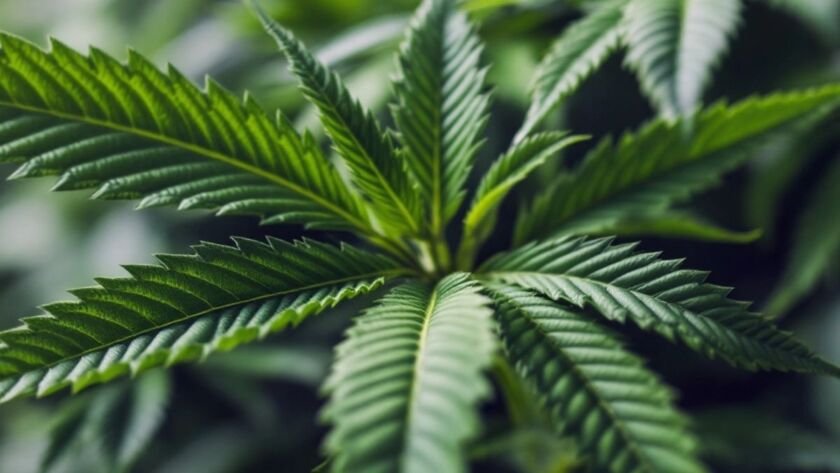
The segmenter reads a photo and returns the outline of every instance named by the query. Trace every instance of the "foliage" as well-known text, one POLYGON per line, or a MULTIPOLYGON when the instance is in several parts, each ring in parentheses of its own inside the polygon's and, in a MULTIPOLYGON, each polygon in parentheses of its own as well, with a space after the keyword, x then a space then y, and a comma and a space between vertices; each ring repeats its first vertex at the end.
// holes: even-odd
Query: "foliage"
MULTIPOLYGON (((233 237, 233 246, 200 242, 191 255, 159 255, 159 264, 125 266, 130 277, 97 279, 98 286, 70 291, 78 300, 45 305, 43 314, 23 319, 21 326, 0 333, 0 402, 82 388, 159 366, 197 360, 312 320, 309 316, 383 290, 388 292, 353 320, 338 348, 323 392, 328 399, 322 416, 330 425, 322 468, 337 471, 467 471, 472 444, 485 438, 480 407, 492 396, 491 371, 512 415, 529 409, 557 435, 571 437, 588 467, 603 472, 705 472, 693 434, 669 387, 626 347, 616 329, 630 324, 742 369, 786 371, 840 377, 840 370, 744 303, 728 297, 730 289, 708 283, 706 272, 682 269, 681 263, 599 235, 679 236, 718 241, 748 241, 756 236, 725 230, 673 208, 718 182, 748 158, 753 146, 796 124, 832 111, 840 101, 840 84, 702 106, 702 92, 739 19, 741 8, 736 0, 634 0, 602 2, 555 40, 538 70, 525 120, 514 139, 471 188, 492 108, 477 28, 455 0, 424 0, 414 15, 398 54, 391 109, 393 126, 354 97, 340 76, 254 2, 248 2, 284 55, 304 97, 318 110, 320 123, 335 152, 329 156, 313 133, 298 130, 284 113, 267 114, 249 94, 241 100, 210 79, 199 89, 173 66, 164 71, 134 51, 125 64, 94 48, 86 56, 53 39, 47 51, 13 35, 0 35, 0 160, 19 165, 12 177, 59 176, 55 190, 95 189, 94 198, 138 200, 140 208, 164 206, 257 216, 266 225, 291 225, 319 233, 296 241, 233 237), (566 159, 547 190, 519 214, 509 250, 486 258, 486 243, 500 244, 509 221, 499 217, 506 200, 557 154, 588 137, 563 131, 538 131, 539 124, 578 88, 619 44, 660 116, 615 141, 604 137, 576 164, 566 159)), ((48 469, 84 431, 102 439, 109 469, 128 471, 158 425, 168 386, 159 372, 125 388, 111 385, 76 400, 56 429, 43 466, 48 469)), ((836 201, 836 164, 814 194, 812 210, 802 218, 800 251, 794 253, 791 273, 803 278, 779 298, 796 298, 822 270, 825 256, 837 256, 837 222, 823 219, 836 201)), ((208 383, 258 418, 255 406, 269 404, 240 379, 234 388, 210 375, 208 383)))

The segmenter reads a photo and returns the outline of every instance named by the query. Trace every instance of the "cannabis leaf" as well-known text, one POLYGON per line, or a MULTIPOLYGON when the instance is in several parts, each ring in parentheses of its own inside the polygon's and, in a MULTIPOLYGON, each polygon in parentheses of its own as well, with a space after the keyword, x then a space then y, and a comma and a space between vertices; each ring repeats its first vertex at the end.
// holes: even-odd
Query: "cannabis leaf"
POLYGON ((608 138, 600 142, 585 158, 582 164, 570 174, 561 176, 549 190, 535 199, 531 207, 519 216, 515 231, 515 242, 521 244, 533 239, 563 234, 613 234, 620 229, 621 220, 648 220, 661 214, 674 204, 717 183, 721 175, 732 169, 749 156, 745 151, 769 133, 828 107, 835 107, 840 97, 840 86, 831 85, 802 92, 782 93, 760 98, 750 98, 732 105, 718 104, 698 114, 694 119, 694 130, 687 137, 682 122, 653 121, 634 134, 626 134, 615 144, 608 138))
POLYGON ((642 471, 705 472, 694 455, 695 441, 686 431, 687 421, 673 408, 671 392, 634 356, 626 352, 613 334, 576 309, 568 309, 524 290, 509 286, 492 285, 492 290, 498 302, 496 316, 508 355, 527 379, 533 383, 559 432, 572 434, 578 442, 583 453, 591 455, 594 470, 615 473, 642 471))
POLYGON ((456 10, 455 0, 424 0, 416 12, 406 39, 400 49, 398 78, 395 84, 396 103, 392 108, 400 139, 405 145, 406 162, 419 183, 424 201, 428 202, 429 222, 432 234, 440 235, 446 222, 457 212, 465 195, 464 185, 475 155, 483 141, 479 138, 487 119, 488 95, 483 92, 486 70, 480 66, 481 44, 473 28, 464 14, 456 10))
MULTIPOLYGON (((330 458, 319 468, 347 472, 464 472, 469 466, 468 442, 480 442, 480 403, 492 393, 485 371, 493 369, 511 412, 525 412, 576 440, 591 470, 611 472, 702 472, 692 437, 667 388, 597 319, 634 324, 699 352, 747 369, 775 369, 840 376, 840 370, 706 279, 706 274, 606 238, 590 239, 599 234, 650 234, 734 241, 755 237, 722 229, 671 207, 711 185, 745 158, 748 145, 840 103, 840 84, 699 109, 702 87, 740 13, 737 0, 609 0, 598 5, 557 40, 542 63, 528 115, 512 145, 498 157, 472 193, 466 188, 490 110, 479 36, 455 0, 423 0, 397 57, 393 130, 349 94, 340 77, 313 57, 294 35, 253 4, 265 29, 279 44, 306 97, 314 104, 340 161, 334 165, 311 134, 297 132, 282 114, 271 120, 249 97, 239 100, 211 81, 200 91, 173 68, 164 73, 134 52, 125 65, 95 49, 86 57, 53 40, 50 52, 8 35, 0 36, 0 161, 20 163, 15 177, 59 175, 58 189, 98 188, 95 197, 140 199, 140 207, 166 205, 259 215, 265 223, 285 222, 352 233, 358 243, 336 245, 305 239, 294 242, 235 238, 232 246, 201 242, 191 255, 159 255, 159 265, 125 266, 130 277, 97 280, 98 286, 71 291, 78 300, 45 305, 44 313, 0 334, 0 402, 88 385, 233 348, 298 323, 341 302, 388 285, 387 293, 351 322, 323 392, 330 398, 322 414, 332 427, 324 447, 330 458), (505 221, 498 208, 516 186, 564 148, 587 137, 558 131, 536 132, 536 126, 586 78, 622 40, 645 88, 666 116, 614 142, 605 138, 576 166, 565 172, 517 219, 514 249, 477 263, 480 248, 505 221), (464 215, 459 243, 449 225, 455 215, 464 215)), ((122 435, 102 436, 114 469, 127 469, 159 424, 153 408, 165 402, 165 390, 139 387, 127 420, 122 409, 123 390, 107 388, 82 408, 74 408, 56 431, 44 465, 48 467, 84 429, 100 433, 117 424, 122 435)), ((817 221, 838 198, 830 184, 839 179, 835 168, 816 196, 800 237, 820 244, 797 253, 791 269, 808 281, 825 266, 817 259, 836 252, 836 223, 817 221)), ((255 351, 243 358, 254 369, 270 362, 268 351, 255 351)), ((227 393, 249 392, 248 384, 223 387, 227 393)))
POLYGON ((532 99, 523 124, 513 141, 519 142, 532 133, 538 124, 566 98, 574 92, 579 86, 609 55, 619 45, 625 0, 611 0, 597 6, 595 10, 568 28, 564 32, 552 45, 540 63, 533 84, 532 99))
POLYGON ((488 388, 481 371, 489 365, 494 345, 489 299, 479 293, 479 287, 464 274, 456 273, 441 280, 433 289, 421 283, 406 284, 397 288, 359 318, 337 350, 337 360, 326 386, 331 398, 324 414, 335 426, 327 442, 328 449, 336 456, 334 468, 339 471, 431 471, 450 472, 465 471, 460 445, 476 432, 477 422, 474 413, 475 402, 486 395, 488 388))
POLYGON ((491 234, 496 224, 497 208, 512 189, 553 155, 570 145, 589 138, 584 136, 569 136, 565 133, 548 132, 536 134, 529 138, 516 144, 506 153, 499 157, 484 176, 477 188, 473 202, 465 218, 462 243, 458 253, 460 268, 471 268, 477 247, 491 234))
POLYGON ((385 224, 403 233, 417 234, 419 230, 419 203, 413 187, 389 136, 383 130, 371 113, 365 110, 349 93, 338 76, 314 58, 293 34, 273 21, 255 2, 248 2, 256 7, 256 11, 267 30, 277 42, 287 57, 293 73, 300 79, 302 92, 319 108, 322 123, 338 151, 352 172, 354 182, 371 200, 377 213, 385 224))
POLYGON ((740 0, 629 0, 624 13, 624 39, 628 48, 626 63, 637 72, 643 89, 664 116, 670 118, 690 114, 698 108, 703 90, 711 69, 725 50, 729 39, 739 21, 741 5, 740 0))
POLYGON ((840 157, 834 159, 830 167, 817 184, 808 201, 798 224, 792 251, 785 272, 773 297, 768 304, 767 311, 774 315, 782 314, 788 310, 815 286, 817 282, 829 269, 832 265, 840 261, 840 220, 830 217, 836 213, 840 195, 840 157))
POLYGON ((311 241, 292 243, 272 239, 267 243, 237 238, 234 247, 206 243, 196 246, 194 255, 159 255, 162 266, 126 266, 132 278, 98 279, 100 287, 72 290, 78 301, 53 303, 43 307, 47 314, 23 319, 24 326, 0 333, 0 402, 30 394, 45 395, 69 385, 75 390, 128 373, 134 374, 158 365, 203 358, 212 351, 230 349, 240 344, 282 329, 349 298, 366 293, 401 272, 392 260, 347 246, 337 247, 311 241))
POLYGON ((165 75, 137 53, 130 52, 128 64, 121 64, 95 48, 85 57, 53 39, 49 53, 21 39, 3 33, 0 44, 0 160, 24 163, 12 177, 28 177, 61 174, 56 190, 98 188, 95 198, 142 198, 141 207, 177 204, 182 208, 209 208, 224 214, 257 214, 268 223, 285 221, 305 224, 311 227, 372 232, 364 207, 347 188, 311 137, 299 135, 281 114, 273 121, 247 96, 244 103, 210 80, 201 92, 172 67, 165 75))
POLYGON ((535 290, 555 300, 562 300, 581 308, 592 307, 608 319, 621 322, 630 321, 644 329, 655 332, 672 341, 679 340, 691 348, 709 357, 719 357, 736 366, 748 369, 771 369, 840 375, 840 369, 819 358, 788 334, 777 329, 769 320, 748 311, 747 304, 726 298, 730 289, 705 283, 705 272, 679 269, 680 260, 660 260, 657 253, 636 253, 633 244, 613 245, 610 239, 565 238, 526 246, 488 261, 480 270, 486 279, 509 283, 535 290))

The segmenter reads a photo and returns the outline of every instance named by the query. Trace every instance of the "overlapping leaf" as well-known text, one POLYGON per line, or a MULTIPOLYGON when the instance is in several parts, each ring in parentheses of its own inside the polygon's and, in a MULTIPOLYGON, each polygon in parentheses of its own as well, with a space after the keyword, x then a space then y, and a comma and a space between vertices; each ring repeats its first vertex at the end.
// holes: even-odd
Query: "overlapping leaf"
POLYGON ((607 138, 588 154, 582 164, 570 175, 561 176, 555 184, 535 200, 531 208, 519 216, 515 240, 520 244, 533 239, 562 234, 608 233, 620 222, 637 216, 646 218, 660 214, 673 204, 717 183, 721 175, 741 163, 747 157, 746 148, 771 133, 802 118, 836 105, 840 99, 840 86, 835 84, 809 90, 748 99, 733 105, 718 104, 697 115, 694 120, 694 131, 687 135, 682 122, 671 123, 659 120, 647 125, 635 134, 627 134, 615 145, 607 138))
POLYGON ((432 233, 440 234, 444 225, 457 211, 465 195, 464 185, 474 157, 482 141, 480 137, 487 119, 488 97, 483 91, 486 72, 480 65, 482 46, 466 15, 456 10, 455 0, 424 0, 414 17, 407 39, 401 48, 399 77, 395 85, 397 102, 393 108, 395 121, 406 150, 406 162, 419 183, 423 198, 428 204, 432 233))
POLYGON ((562 149, 577 142, 587 139, 587 136, 570 136, 561 132, 547 132, 536 134, 516 144, 495 162, 481 180, 470 208, 465 218, 462 245, 459 254, 462 269, 471 267, 474 253, 479 245, 489 236, 495 226, 498 207, 510 191, 533 171, 562 149))
POLYGON ((725 50, 740 18, 741 0, 630 0, 625 10, 624 27, 624 40, 628 46, 627 63, 637 72, 643 89, 664 116, 671 118, 693 113, 701 103, 703 88, 708 79, 710 71, 725 50))
POLYGON ((152 440, 164 421, 164 413, 170 396, 171 386, 168 373, 161 371, 152 371, 129 383, 112 385, 76 399, 63 405, 57 415, 57 423, 51 428, 49 444, 42 459, 41 472, 67 471, 56 467, 63 464, 70 458, 87 455, 96 459, 97 472, 122 473, 131 471, 132 466, 152 440))
POLYGON ((132 278, 98 279, 100 286, 72 291, 79 301, 54 303, 43 307, 47 314, 23 319, 23 326, 0 333, 0 402, 30 394, 45 395, 69 385, 76 389, 130 372, 135 373, 156 365, 200 358, 213 351, 227 349, 299 322, 307 316, 330 307, 343 300, 369 291, 400 272, 390 259, 346 246, 340 247, 311 242, 291 243, 271 239, 268 244, 237 238, 235 247, 204 243, 195 247, 196 255, 159 255, 164 266, 126 266, 132 278))
POLYGON ((566 98, 574 92, 579 86, 609 55, 619 45, 624 6, 627 0, 612 0, 604 2, 582 19, 567 28, 553 44, 541 61, 535 77, 531 102, 524 122, 513 141, 518 142, 530 135, 539 123, 566 98))
POLYGON ((266 29, 276 41, 285 54, 295 75, 300 79, 302 92, 319 108, 321 121, 339 153, 347 164, 358 188, 370 198, 383 223, 398 231, 416 234, 420 231, 419 203, 414 189, 400 157, 397 153, 390 138, 379 125, 374 116, 352 97, 338 76, 310 54, 299 40, 290 32, 273 21, 254 1, 255 8, 266 29))
POLYGON ((840 369, 821 359, 789 334, 779 330, 768 320, 747 310, 747 304, 728 299, 729 289, 705 283, 706 272, 679 269, 680 261, 659 259, 658 254, 636 252, 633 244, 612 245, 609 239, 586 240, 581 238, 566 238, 527 246, 495 258, 482 267, 483 277, 535 290, 555 300, 565 300, 579 307, 591 306, 608 319, 623 322, 630 320, 646 330, 653 331, 671 340, 680 340, 691 348, 709 357, 719 357, 734 365, 750 369, 771 369, 840 375, 840 369))
POLYGON ((835 218, 840 207, 840 156, 838 156, 816 186, 799 221, 792 250, 787 267, 778 288, 768 305, 768 311, 774 315, 779 315, 788 310, 812 289, 831 267, 840 263, 840 219, 835 218))
POLYGON ((476 432, 476 403, 488 390, 481 370, 489 364, 494 345, 489 299, 479 293, 479 286, 463 274, 454 274, 440 281, 433 290, 419 282, 399 286, 358 319, 349 331, 347 340, 339 346, 337 360, 327 386, 331 398, 325 413, 334 426, 326 444, 334 456, 333 468, 343 472, 465 472, 463 442, 476 432))
POLYGON ((653 374, 646 369, 638 358, 625 351, 615 337, 579 311, 567 309, 524 290, 508 286, 492 285, 498 304, 496 317, 508 356, 527 380, 531 382, 549 412, 558 431, 573 436, 594 471, 616 473, 643 472, 676 472, 685 473, 706 471, 694 456, 695 440, 686 430, 686 421, 673 407, 670 393, 653 374))

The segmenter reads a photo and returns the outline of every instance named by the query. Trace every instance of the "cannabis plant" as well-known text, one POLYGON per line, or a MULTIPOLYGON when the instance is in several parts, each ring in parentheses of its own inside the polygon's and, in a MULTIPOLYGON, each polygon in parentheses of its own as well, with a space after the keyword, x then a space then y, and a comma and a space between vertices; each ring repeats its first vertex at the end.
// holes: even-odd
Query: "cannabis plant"
POLYGON ((46 395, 70 386, 73 391, 159 366, 200 359, 294 326, 349 299, 375 293, 375 301, 357 317, 336 351, 323 416, 332 428, 325 442, 326 466, 337 471, 457 472, 466 469, 468 444, 479 432, 479 406, 492 392, 488 374, 493 373, 511 411, 534 411, 558 433, 574 439, 584 460, 595 472, 703 472, 685 416, 675 407, 673 393, 624 346, 616 328, 631 324, 705 355, 745 369, 790 371, 840 376, 840 371, 742 302, 728 298, 729 289, 705 282, 708 275, 606 235, 678 235, 706 239, 742 238, 673 209, 746 159, 750 146, 836 105, 840 99, 840 84, 701 107, 700 98, 705 79, 738 16, 737 2, 604 1, 556 40, 534 80, 533 102, 512 144, 471 187, 491 104, 480 40, 472 23, 453 0, 425 0, 417 10, 398 55, 390 125, 353 98, 337 75, 313 57, 295 36, 252 5, 287 59, 304 95, 317 109, 333 150, 326 151, 312 133, 296 130, 284 113, 268 114, 247 94, 242 101, 211 80, 200 90, 173 67, 163 72, 134 51, 124 64, 95 48, 85 56, 54 40, 46 51, 10 34, 0 37, 0 160, 20 164, 12 178, 58 175, 55 190, 95 189, 94 199, 139 199, 138 208, 212 209, 219 215, 254 215, 265 225, 299 225, 350 243, 237 238, 230 245, 199 243, 189 255, 158 255, 159 265, 125 265, 129 277, 98 279, 97 286, 70 291, 78 300, 49 304, 19 327, 0 333, 0 400, 46 395), (627 59, 662 116, 613 142, 609 137, 594 145, 577 166, 567 166, 509 223, 498 210, 512 191, 563 149, 588 138, 559 131, 542 131, 541 122, 620 44, 627 45, 627 59), (510 251, 487 256, 486 242, 498 246, 513 227, 510 251))

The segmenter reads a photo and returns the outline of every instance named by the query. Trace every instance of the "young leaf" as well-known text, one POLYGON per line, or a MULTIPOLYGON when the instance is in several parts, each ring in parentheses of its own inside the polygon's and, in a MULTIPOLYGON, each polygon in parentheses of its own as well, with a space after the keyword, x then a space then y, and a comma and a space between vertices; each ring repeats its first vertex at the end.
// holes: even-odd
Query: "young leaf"
POLYGON ((254 214, 264 217, 266 222, 292 222, 320 228, 351 229, 369 233, 371 228, 364 208, 310 138, 300 136, 280 114, 274 122, 247 96, 244 103, 210 80, 202 92, 172 67, 166 75, 138 54, 131 51, 128 64, 121 64, 95 48, 86 57, 53 40, 50 53, 18 38, 3 33, 0 37, 0 161, 24 162, 12 177, 62 175, 55 189, 68 190, 99 187, 94 197, 113 199, 142 199, 140 207, 176 204, 183 208, 214 208, 220 213, 254 214))
POLYGON ((674 472, 689 473, 706 471, 694 454, 696 441, 686 430, 687 421, 673 406, 671 393, 643 364, 638 358, 625 351, 613 335, 595 323, 591 318, 518 288, 492 285, 493 292, 498 302, 496 317, 508 356, 525 378, 532 383, 547 409, 558 431, 573 436, 594 471, 616 473, 645 472, 674 472))
POLYGON ((775 316, 785 313, 814 287, 822 275, 834 264, 840 263, 840 221, 836 218, 840 196, 840 156, 838 156, 816 186, 798 223, 793 246, 785 272, 777 289, 767 308, 768 312, 775 316))
POLYGON ((461 447, 477 430, 476 402, 489 391, 481 371, 489 365, 494 348, 494 337, 488 299, 480 294, 478 285, 463 274, 454 274, 440 281, 433 290, 420 283, 408 283, 395 289, 358 319, 337 351, 337 359, 326 387, 331 397, 324 415, 335 425, 327 441, 327 448, 334 456, 333 467, 337 472, 465 472, 465 461, 461 447))
POLYGON ((472 205, 465 218, 462 245, 459 251, 460 267, 466 269, 470 267, 476 250, 491 233, 495 225, 498 207, 513 187, 525 179, 529 174, 562 149, 572 144, 588 139, 588 137, 580 135, 570 136, 563 132, 548 132, 534 135, 516 144, 506 153, 499 157, 484 176, 477 189, 472 205))
POLYGON ((691 114, 700 106, 703 90, 713 66, 717 63, 740 19, 741 0, 630 0, 625 10, 624 29, 624 40, 628 47, 626 63, 637 72, 643 89, 662 114, 668 118, 691 114))
POLYGON ((836 106, 840 98, 840 85, 834 84, 806 91, 771 95, 764 98, 751 98, 730 106, 720 103, 695 116, 693 132, 686 136, 682 121, 671 123, 660 120, 653 122, 634 134, 627 134, 615 145, 607 138, 592 150, 572 175, 563 177, 534 201, 530 209, 519 216, 515 231, 515 241, 519 244, 535 239, 564 234, 589 234, 603 232, 619 222, 634 218, 656 216, 667 210, 671 205, 717 183, 720 176, 747 158, 746 147, 756 143, 770 133, 826 108, 836 106))
POLYGON ((0 334, 0 402, 31 394, 43 396, 70 385, 76 390, 129 372, 133 374, 158 365, 202 358, 213 351, 226 350, 294 324, 341 301, 370 291, 401 272, 390 259, 347 246, 338 247, 314 242, 289 243, 272 238, 268 244, 237 238, 235 247, 205 243, 195 247, 195 255, 159 255, 164 266, 126 266, 132 278, 98 279, 100 286, 70 291, 80 300, 50 304, 43 308, 49 314, 23 319, 24 325, 0 334))
POLYGON ((257 0, 249 1, 253 6, 266 30, 276 41, 288 60, 292 71, 299 78, 302 92, 320 111, 321 121, 340 155, 348 165, 355 184, 374 204, 374 208, 385 225, 401 233, 417 234, 420 230, 419 204, 414 188, 389 136, 385 133, 371 113, 363 108, 359 102, 352 97, 338 76, 310 54, 302 43, 290 32, 272 20, 259 6, 257 0))
POLYGON ((552 45, 549 51, 543 58, 537 71, 533 87, 531 102, 524 121, 513 142, 521 141, 531 134, 541 121, 578 88, 580 84, 604 62, 619 43, 623 10, 626 0, 611 0, 602 3, 593 11, 567 29, 552 45))
POLYGON ((729 289, 705 283, 706 273, 679 269, 680 261, 659 259, 657 253, 637 253, 633 244, 613 245, 609 239, 590 240, 571 238, 530 245, 494 258, 482 267, 483 278, 508 283, 535 290, 555 300, 563 300, 579 307, 592 307, 608 319, 623 322, 629 320, 646 330, 653 331, 672 341, 679 340, 691 348, 709 357, 719 357, 733 365, 749 369, 771 369, 828 374, 840 377, 840 369, 820 358, 790 335, 777 329, 769 320, 748 311, 745 303, 726 298, 729 289))
POLYGON ((464 14, 456 10, 456 0, 424 0, 417 10, 407 37, 400 50, 398 79, 395 84, 397 102, 393 108, 394 118, 406 151, 406 162, 419 183, 423 199, 427 202, 433 234, 440 234, 445 224, 457 211, 465 195, 464 186, 475 155, 481 143, 480 136, 487 119, 488 95, 483 92, 486 70, 480 66, 482 46, 473 28, 464 14))

